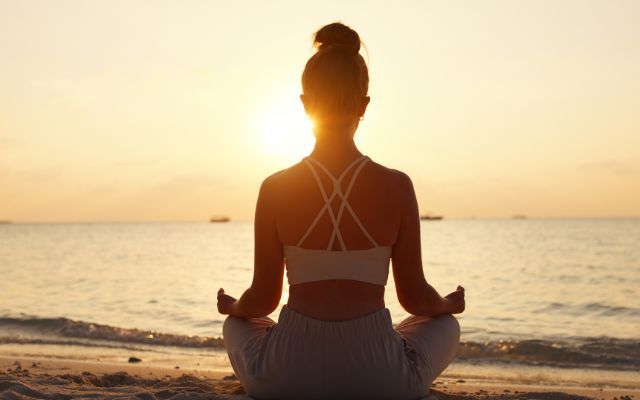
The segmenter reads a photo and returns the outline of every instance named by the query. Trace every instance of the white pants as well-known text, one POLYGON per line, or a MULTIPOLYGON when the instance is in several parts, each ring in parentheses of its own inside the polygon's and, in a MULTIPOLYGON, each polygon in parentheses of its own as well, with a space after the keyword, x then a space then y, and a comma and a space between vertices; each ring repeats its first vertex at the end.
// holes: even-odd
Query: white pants
POLYGON ((232 367, 249 396, 258 399, 386 399, 401 400, 418 399, 426 395, 432 382, 453 361, 459 341, 460 329, 457 320, 451 315, 444 315, 433 318, 410 316, 394 328, 388 310, 384 309, 360 318, 338 322, 317 320, 303 315, 283 306, 277 324, 269 318, 244 319, 230 316, 225 320, 223 331, 224 340, 232 367))

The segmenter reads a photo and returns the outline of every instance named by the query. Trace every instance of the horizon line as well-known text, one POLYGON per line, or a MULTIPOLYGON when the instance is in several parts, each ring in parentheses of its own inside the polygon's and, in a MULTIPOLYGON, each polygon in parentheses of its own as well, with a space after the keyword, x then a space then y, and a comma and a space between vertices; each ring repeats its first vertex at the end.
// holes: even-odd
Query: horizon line
MULTIPOLYGON (((134 219, 112 220, 53 220, 49 221, 37 220, 22 220, 0 219, 0 225, 39 224, 132 224, 155 223, 213 223, 206 219, 199 220, 193 219, 152 219, 138 220, 134 219)), ((574 220, 621 219, 639 219, 640 215, 624 215, 602 216, 531 216, 525 215, 521 219, 519 214, 507 216, 488 216, 482 217, 476 216, 454 217, 448 217, 444 216, 443 221, 452 220, 518 220, 522 221, 531 220, 574 220)), ((247 222, 253 222, 254 218, 240 218, 220 223, 247 222)), ((440 222, 438 221, 429 221, 432 222, 440 222)))

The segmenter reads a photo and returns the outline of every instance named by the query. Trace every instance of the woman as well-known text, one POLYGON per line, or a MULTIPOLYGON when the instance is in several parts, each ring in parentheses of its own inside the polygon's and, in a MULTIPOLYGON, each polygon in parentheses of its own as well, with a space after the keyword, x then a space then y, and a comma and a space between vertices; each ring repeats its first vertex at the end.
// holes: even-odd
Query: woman
POLYGON ((443 298, 426 282, 422 268, 418 207, 412 183, 407 175, 376 163, 359 152, 352 138, 368 106, 368 69, 359 51, 361 43, 357 33, 341 23, 333 23, 320 29, 313 40, 318 51, 308 60, 302 76, 303 93, 300 97, 309 116, 314 121, 315 147, 311 155, 292 167, 268 177, 261 186, 255 214, 255 264, 252 284, 238 300, 219 290, 218 307, 220 313, 229 315, 224 324, 223 335, 233 369, 249 395, 259 399, 416 399, 425 396, 431 383, 453 360, 459 340, 459 326, 452 314, 464 311, 464 288, 460 288, 443 298), (399 303, 412 315, 394 328, 384 302, 384 291, 389 269, 391 259, 399 303), (280 301, 285 267, 290 286, 287 304, 281 310, 277 324, 266 316, 276 309, 280 301))

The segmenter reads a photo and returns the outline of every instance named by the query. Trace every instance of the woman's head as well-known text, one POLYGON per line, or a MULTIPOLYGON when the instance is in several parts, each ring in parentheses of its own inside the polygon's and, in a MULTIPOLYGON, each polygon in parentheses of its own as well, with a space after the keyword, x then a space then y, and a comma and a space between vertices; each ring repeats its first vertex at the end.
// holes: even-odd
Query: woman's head
POLYGON ((369 80, 367 66, 364 59, 359 53, 361 42, 358 33, 342 23, 336 22, 323 27, 314 34, 314 46, 318 50, 308 61, 302 75, 302 83, 303 93, 301 97, 307 112, 317 124, 351 124, 363 115, 369 100, 367 96, 369 80))

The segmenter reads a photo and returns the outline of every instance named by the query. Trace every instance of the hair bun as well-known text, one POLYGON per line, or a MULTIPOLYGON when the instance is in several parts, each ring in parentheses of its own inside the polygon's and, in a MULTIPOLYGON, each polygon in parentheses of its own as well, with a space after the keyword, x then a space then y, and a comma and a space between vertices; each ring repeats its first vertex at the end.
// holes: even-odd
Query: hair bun
POLYGON ((347 26, 339 22, 335 22, 327 25, 317 31, 314 37, 314 45, 319 51, 334 46, 342 46, 355 56, 360 51, 361 42, 358 33, 347 26))

